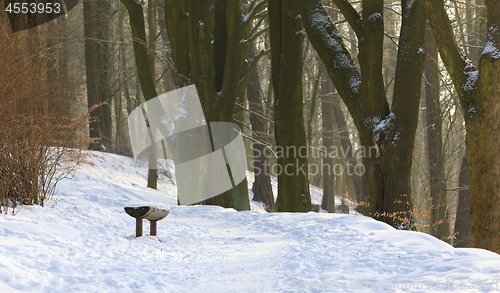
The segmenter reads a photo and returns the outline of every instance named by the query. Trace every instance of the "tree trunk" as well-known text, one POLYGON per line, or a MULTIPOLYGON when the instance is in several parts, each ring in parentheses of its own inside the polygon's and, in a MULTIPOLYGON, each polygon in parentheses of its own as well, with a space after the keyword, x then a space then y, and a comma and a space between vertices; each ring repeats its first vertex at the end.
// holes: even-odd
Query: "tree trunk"
POLYGON ((461 52, 457 44, 449 18, 442 2, 435 0, 426 0, 425 2, 428 19, 442 59, 453 81, 456 90, 459 96, 467 132, 466 143, 471 186, 471 223, 473 242, 473 246, 500 253, 500 214, 498 210, 500 206, 500 185, 497 180, 500 176, 500 162, 498 158, 498 146, 500 142, 500 126, 498 120, 500 113, 500 83, 500 35, 497 30, 500 25, 500 2, 489 0, 485 1, 487 10, 487 24, 488 30, 486 43, 479 62, 479 70, 477 70, 461 52))
POLYGON ((357 70, 337 30, 319 1, 315 0, 300 1, 302 16, 309 39, 322 59, 337 90, 350 112, 359 131, 361 145, 364 149, 363 160, 370 198, 370 205, 373 216, 400 228, 410 228, 412 224, 412 204, 410 196, 410 181, 412 154, 418 118, 418 109, 420 97, 420 81, 425 57, 421 49, 424 45, 425 25, 421 2, 402 1, 402 10, 403 20, 399 45, 394 94, 391 110, 386 98, 382 74, 383 26, 383 1, 363 1, 362 18, 348 1, 335 1, 358 37, 360 51, 358 57, 360 65, 361 75, 357 70))
MULTIPOLYGON (((354 148, 351 142, 347 125, 345 117, 340 104, 340 98, 337 96, 333 96, 333 106, 334 116, 340 133, 341 145, 343 153, 345 152, 345 158, 347 162, 347 174, 352 180, 355 194, 357 202, 369 202, 369 196, 363 192, 363 174, 359 170, 358 162, 355 157, 354 148)), ((359 211, 363 210, 360 206, 359 211)))
MULTIPOLYGON (((85 48, 86 81, 87 87, 87 103, 89 109, 95 105, 99 104, 98 82, 96 52, 96 31, 94 19, 95 19, 94 12, 93 2, 89 0, 83 0, 83 7, 84 29, 85 42, 84 40, 85 48)), ((99 108, 91 112, 90 114, 92 121, 89 125, 89 134, 90 138, 100 139, 100 132, 101 134, 99 123, 94 119, 99 119, 101 112, 99 108)), ((100 142, 89 145, 89 149, 99 149, 98 145, 100 142)))
POLYGON ((472 247, 471 224, 471 218, 470 209, 471 203, 470 180, 469 172, 467 167, 468 163, 467 157, 467 153, 465 153, 462 160, 461 169, 459 177, 459 187, 461 188, 459 192, 457 211, 455 225, 455 232, 454 247, 472 247))
POLYGON ((111 125, 112 121, 110 104, 108 99, 110 98, 111 71, 112 67, 111 64, 112 60, 111 55, 110 44, 105 42, 100 42, 95 40, 109 40, 110 29, 109 16, 111 10, 111 6, 107 1, 103 0, 95 2, 84 0, 84 27, 85 45, 87 88, 87 99, 89 108, 102 103, 103 105, 91 112, 91 116, 97 121, 90 123, 90 137, 100 139, 99 143, 90 146, 91 149, 105 150, 104 145, 110 145, 112 136, 111 125))
MULTIPOLYGON (((252 189, 254 195, 253 200, 261 202, 265 204, 269 212, 274 211, 274 199, 272 190, 269 166, 269 159, 265 154, 266 148, 263 144, 253 143, 252 147, 254 151, 252 158, 255 178, 252 189)), ((257 68, 254 68, 250 76, 247 88, 247 96, 249 104, 249 108, 251 112, 264 116, 265 115, 260 88, 262 87, 257 68)), ((265 120, 257 115, 250 113, 250 121, 254 138, 263 141, 267 140, 265 120)), ((254 49, 252 45, 249 49, 249 60, 253 60, 255 57, 254 49)))
MULTIPOLYGON (((148 57, 150 73, 152 77, 152 81, 154 86, 156 87, 156 32, 156 2, 153 0, 148 0, 148 12, 147 16, 148 28, 148 57)), ((153 142, 153 145, 149 149, 148 161, 149 165, 148 172, 148 187, 155 189, 157 189, 157 179, 158 175, 157 164, 157 157, 156 142, 153 142)))
POLYGON ((275 134, 277 148, 282 148, 282 155, 278 154, 278 164, 279 168, 278 177, 278 184, 277 211, 300 212, 307 212, 311 210, 311 201, 309 189, 306 136, 304 126, 302 94, 303 94, 302 81, 303 67, 302 60, 302 53, 303 39, 302 26, 295 2, 279 0, 269 0, 269 9, 272 64, 272 76, 275 95, 275 134))
POLYGON ((120 6, 119 19, 119 42, 123 45, 121 45, 119 50, 120 58, 120 80, 121 86, 123 90, 123 94, 125 98, 127 114, 129 115, 135 108, 135 104, 132 100, 130 93, 129 86, 129 77, 127 73, 126 54, 126 47, 124 44, 124 26, 123 22, 126 14, 126 10, 124 6, 120 6))
POLYGON ((107 0, 100 0, 94 3, 96 10, 95 18, 96 26, 96 38, 103 41, 96 43, 98 79, 99 97, 100 102, 105 104, 100 108, 102 112, 102 115, 99 120, 101 132, 100 134, 104 145, 109 148, 112 144, 112 125, 111 102, 111 88, 113 72, 112 71, 112 60, 112 46, 108 41, 112 38, 110 37, 111 31, 111 2, 107 0))
POLYGON ((189 32, 189 0, 165 0, 165 4, 164 8, 165 14, 165 26, 167 30, 171 48, 172 50, 172 55, 175 67, 177 71, 177 75, 180 86, 186 86, 192 83, 190 79, 191 73, 190 43, 189 32))
MULTIPOLYGON (((145 24, 142 6, 133 0, 121 0, 121 1, 127 9, 129 13, 130 24, 132 32, 134 53, 140 83, 145 100, 148 101, 156 97, 157 95, 151 71, 149 60, 148 51, 144 44, 146 44, 145 24)), ((152 145, 149 149, 150 155, 149 153, 148 187, 156 189, 157 187, 157 180, 156 157, 155 148, 156 142, 152 140, 152 145)), ((149 124, 146 117, 145 118, 149 128, 149 124)))
MULTIPOLYGON (((121 145, 123 133, 121 132, 123 131, 122 124, 123 121, 122 116, 123 111, 122 110, 122 78, 120 77, 117 81, 115 88, 116 93, 114 97, 115 119, 115 142, 116 146, 117 146, 121 145)), ((121 58, 120 54, 118 54, 118 59, 120 60, 121 58)), ((120 64, 119 67, 120 69, 120 64)))
POLYGON ((334 145, 333 140, 333 123, 334 111, 333 84, 327 74, 324 75, 325 80, 322 84, 321 89, 321 93, 322 99, 321 103, 322 117, 322 134, 323 148, 328 152, 323 155, 322 169, 323 181, 323 195, 321 208, 330 213, 335 212, 334 190, 335 190, 334 158, 328 155, 330 152, 334 145))
MULTIPOLYGON (((189 4, 189 27, 191 67, 191 79, 196 84, 205 116, 209 122, 221 121, 232 122, 234 107, 237 97, 237 84, 241 66, 243 59, 239 59, 238 46, 235 42, 242 39, 238 34, 238 27, 241 15, 231 15, 230 11, 234 9, 235 2, 223 0, 215 1, 215 15, 213 37, 210 29, 211 17, 207 12, 212 4, 212 0, 195 1, 191 0, 189 4), (226 28, 231 21, 235 26, 233 31, 235 36, 228 32, 226 28)), ((249 210, 248 191, 244 196, 244 189, 249 187, 245 184, 240 183, 230 190, 204 201, 203 204, 222 206, 228 208, 234 207, 238 210, 249 210)))
POLYGON ((317 115, 316 108, 317 108, 316 103, 318 92, 319 87, 322 76, 323 69, 323 65, 321 65, 318 69, 317 75, 315 80, 311 97, 311 104, 308 115, 307 124, 306 139, 307 137, 307 145, 312 148, 312 138, 314 126, 314 119, 317 115))
POLYGON ((426 119, 427 125, 426 129, 427 133, 427 149, 429 168, 430 192, 432 205, 431 210, 431 216, 432 234, 437 238, 445 241, 449 234, 449 223, 446 217, 448 207, 446 197, 446 191, 443 147, 442 136, 442 120, 439 97, 439 74, 437 49, 434 43, 430 27, 427 24, 425 47, 428 55, 425 62, 425 89, 426 109, 427 115, 426 119))
POLYGON ((155 0, 148 0, 148 14, 147 18, 148 24, 148 56, 150 69, 153 81, 156 86, 156 69, 155 65, 156 55, 155 56, 156 50, 156 9, 155 0))
MULTIPOLYGON (((498 118, 500 114, 500 84, 500 58, 493 58, 483 53, 480 63, 481 68, 478 87, 476 92, 482 102, 481 107, 472 119, 466 119, 467 135, 466 143, 471 187, 471 222, 473 242, 473 247, 481 248, 500 253, 500 186, 499 182, 500 174, 500 166, 498 146, 500 145, 500 126, 498 118)), ((498 6, 496 11, 500 11, 498 6)))
MULTIPOLYGON (((174 62, 178 73, 180 83, 195 83, 207 122, 232 122, 235 102, 238 96, 239 90, 243 85, 240 81, 241 74, 250 41, 246 39, 250 24, 252 24, 254 14, 244 18, 241 9, 240 3, 236 1, 216 0, 218 1, 203 0, 175 1, 165 0, 165 10, 167 15, 165 20, 172 48, 174 62)), ((229 191, 203 202, 204 203, 236 208, 238 210, 246 210, 250 209, 246 179, 229 191)), ((260 12, 265 7, 263 2, 259 2, 253 12, 260 12)))
MULTIPOLYGON (((170 42, 168 38, 168 34, 165 25, 166 20, 165 17, 166 15, 164 7, 165 7, 164 2, 166 1, 161 1, 157 7, 157 13, 158 27, 159 29, 163 47, 162 50, 164 52, 163 56, 167 61, 172 59, 170 42)), ((166 71, 161 73, 163 74, 162 80, 163 92, 167 92, 171 91, 180 87, 177 78, 174 78, 175 74, 173 69, 169 63, 164 69, 162 69, 166 71)))

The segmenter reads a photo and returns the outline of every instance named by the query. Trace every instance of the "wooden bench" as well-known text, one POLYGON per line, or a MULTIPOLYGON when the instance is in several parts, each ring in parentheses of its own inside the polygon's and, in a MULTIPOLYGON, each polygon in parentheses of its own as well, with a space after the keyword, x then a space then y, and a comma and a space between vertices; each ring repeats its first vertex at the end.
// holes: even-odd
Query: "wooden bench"
POLYGON ((142 206, 140 207, 124 207, 126 213, 132 217, 136 218, 136 237, 141 237, 143 233, 143 219, 150 220, 150 236, 157 236, 157 221, 164 219, 170 212, 167 210, 158 208, 150 206, 142 206))

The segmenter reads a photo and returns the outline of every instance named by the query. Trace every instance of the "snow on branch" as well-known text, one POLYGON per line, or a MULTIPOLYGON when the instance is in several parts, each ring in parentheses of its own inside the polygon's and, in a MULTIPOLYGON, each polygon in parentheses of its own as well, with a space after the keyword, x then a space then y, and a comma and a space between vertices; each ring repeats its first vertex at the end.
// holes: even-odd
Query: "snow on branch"
POLYGON ((307 35, 309 39, 325 65, 332 80, 340 95, 349 109, 350 113, 354 116, 358 115, 361 108, 360 104, 361 100, 360 94, 361 76, 357 70, 351 57, 343 42, 340 34, 332 22, 322 4, 317 0, 302 0, 300 3, 300 10, 307 35))

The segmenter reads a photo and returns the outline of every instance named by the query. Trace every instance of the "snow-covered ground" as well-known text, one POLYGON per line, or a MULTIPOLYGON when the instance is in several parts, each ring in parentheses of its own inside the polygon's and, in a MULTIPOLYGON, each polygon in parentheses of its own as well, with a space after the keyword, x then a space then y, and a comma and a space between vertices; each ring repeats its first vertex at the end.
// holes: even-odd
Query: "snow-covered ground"
MULTIPOLYGON (((90 158, 94 166, 82 165, 72 179, 65 179, 58 185, 57 194, 43 206, 23 207, 15 216, 0 214, 0 292, 273 292, 318 292, 323 290, 333 292, 500 292, 500 255, 480 249, 457 249, 431 236, 421 233, 396 230, 385 224, 363 216, 320 213, 294 214, 290 213, 265 213, 260 204, 252 202, 253 211, 243 212, 212 206, 176 206, 175 185, 163 175, 158 191, 145 188, 147 173, 146 168, 138 166, 132 159, 103 153, 101 158, 90 158), (152 205, 171 210, 169 216, 158 223, 158 237, 135 237, 135 220, 124 213, 123 206, 152 205)), ((321 196, 320 189, 312 188, 313 202, 319 203, 321 196)), ((145 220, 144 231, 148 236, 149 228, 145 220)))

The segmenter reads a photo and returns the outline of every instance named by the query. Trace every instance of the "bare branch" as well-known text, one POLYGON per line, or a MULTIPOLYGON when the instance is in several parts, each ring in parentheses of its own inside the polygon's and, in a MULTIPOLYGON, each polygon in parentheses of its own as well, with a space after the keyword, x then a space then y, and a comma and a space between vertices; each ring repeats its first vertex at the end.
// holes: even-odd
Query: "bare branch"
POLYGON ((443 0, 425 0, 424 5, 429 23, 440 54, 444 64, 453 80, 456 89, 463 103, 464 91, 464 87, 467 83, 471 72, 476 70, 475 69, 472 64, 462 52, 456 42, 450 20, 444 6, 443 0))
POLYGON ((360 73, 358 72, 350 55, 342 40, 341 36, 329 17, 327 12, 319 0, 300 0, 300 7, 302 18, 306 32, 310 41, 328 69, 328 72, 334 84, 355 120, 361 115, 361 97, 360 93, 361 77, 360 73))
MULTIPOLYGON (((244 17, 244 21, 243 22, 247 24, 252 22, 252 21, 258 13, 260 13, 267 5, 267 0, 261 0, 261 1, 253 6, 248 14, 244 17)), ((255 2, 257 1, 252 1, 255 2)))
POLYGON ((334 2, 340 10, 347 20, 349 24, 357 35, 358 39, 361 39, 362 35, 361 22, 361 17, 348 0, 333 0, 334 2))

